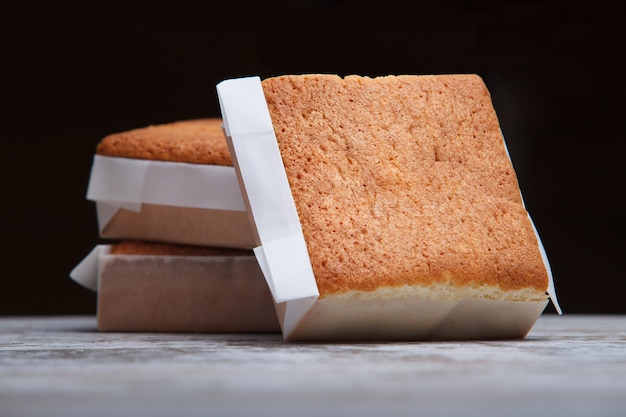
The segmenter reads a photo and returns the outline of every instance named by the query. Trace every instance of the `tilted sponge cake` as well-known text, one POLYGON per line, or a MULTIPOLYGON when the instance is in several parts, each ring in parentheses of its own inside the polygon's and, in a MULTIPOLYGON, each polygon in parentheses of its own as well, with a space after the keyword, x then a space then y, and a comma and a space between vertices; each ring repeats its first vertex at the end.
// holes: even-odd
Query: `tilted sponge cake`
POLYGON ((402 292, 426 297, 457 300, 467 296, 510 301, 538 301, 547 299, 548 277, 532 224, 522 202, 516 176, 506 150, 489 92, 480 77, 471 75, 361 77, 357 76, 305 75, 264 79, 262 85, 319 290, 321 300, 331 296, 385 294, 390 291, 395 296, 402 292))

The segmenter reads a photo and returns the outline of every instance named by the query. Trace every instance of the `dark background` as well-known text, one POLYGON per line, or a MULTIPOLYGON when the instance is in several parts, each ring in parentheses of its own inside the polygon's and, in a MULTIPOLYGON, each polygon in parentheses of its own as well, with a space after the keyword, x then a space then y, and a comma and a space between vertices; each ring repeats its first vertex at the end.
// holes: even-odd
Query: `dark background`
POLYGON ((0 7, 1 58, 2 206, 1 226, 3 240, 0 315, 95 314, 96 296, 69 279, 68 273, 99 241, 94 204, 84 199, 94 148, 104 135, 147 125, 191 118, 219 116, 215 85, 226 78, 250 75, 265 77, 282 74, 315 72, 369 75, 455 73, 476 73, 482 76, 491 92, 529 210, 542 237, 551 262, 561 305, 566 313, 626 313, 625 230, 624 166, 626 73, 623 58, 625 47, 624 17, 618 7, 598 0, 587 4, 524 1, 503 3, 470 1, 430 1, 407 7, 411 2, 341 0, 297 2, 226 1, 224 5, 193 7, 183 3, 160 6, 157 2, 141 7, 125 2, 41 3, 5 0, 0 7))

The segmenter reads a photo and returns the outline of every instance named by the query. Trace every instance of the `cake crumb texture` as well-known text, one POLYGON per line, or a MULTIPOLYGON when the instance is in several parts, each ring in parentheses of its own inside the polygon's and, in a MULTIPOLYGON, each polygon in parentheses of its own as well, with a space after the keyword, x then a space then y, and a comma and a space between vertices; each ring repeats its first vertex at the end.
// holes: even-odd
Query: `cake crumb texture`
POLYGON ((522 202, 516 176, 507 154, 499 124, 488 90, 478 75, 389 76, 376 77, 313 75, 283 76, 263 80, 263 87, 321 297, 351 291, 372 291, 385 286, 446 284, 452 287, 475 287, 496 286, 507 292, 531 288, 544 293, 549 281, 530 220, 522 202))
POLYGON ((109 135, 100 141, 96 148, 96 153, 104 156, 121 157, 176 162, 180 162, 226 166, 232 166, 232 162, 221 124, 222 120, 218 118, 208 118, 182 121, 145 127, 109 135))
POLYGON ((172 256, 255 256, 251 250, 230 248, 211 247, 153 242, 134 240, 123 240, 112 245, 110 253, 116 255, 149 255, 172 256))

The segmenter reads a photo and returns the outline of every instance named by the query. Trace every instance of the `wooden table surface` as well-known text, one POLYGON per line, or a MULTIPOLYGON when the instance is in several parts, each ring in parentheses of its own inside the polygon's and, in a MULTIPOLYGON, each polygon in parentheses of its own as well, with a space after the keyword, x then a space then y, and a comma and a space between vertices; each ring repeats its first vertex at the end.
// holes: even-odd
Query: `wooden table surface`
POLYGON ((103 333, 96 331, 95 317, 0 317, 0 417, 37 416, 245 416, 495 416, 504 417, 527 416, 626 416, 626 316, 566 316, 543 315, 525 340, 424 343, 287 344, 278 334, 263 335, 245 334, 238 335, 127 333, 103 333))

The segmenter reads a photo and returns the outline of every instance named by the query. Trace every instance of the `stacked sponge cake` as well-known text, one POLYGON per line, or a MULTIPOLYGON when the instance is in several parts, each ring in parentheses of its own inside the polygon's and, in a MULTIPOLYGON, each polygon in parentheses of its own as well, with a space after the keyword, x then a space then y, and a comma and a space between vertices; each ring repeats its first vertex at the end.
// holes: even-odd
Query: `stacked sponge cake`
POLYGON ((111 240, 111 244, 99 245, 72 273, 73 278, 98 292, 98 326, 101 330, 120 331, 259 332, 278 331, 279 327, 269 291, 252 251, 252 231, 243 203, 219 119, 199 119, 146 127, 107 136, 97 145, 87 198, 96 201, 101 236, 111 240))
POLYGON ((87 198, 96 202, 101 236, 107 238, 145 239, 165 242, 241 248, 253 248, 253 236, 219 119, 199 119, 146 127, 107 136, 97 146, 87 198))

